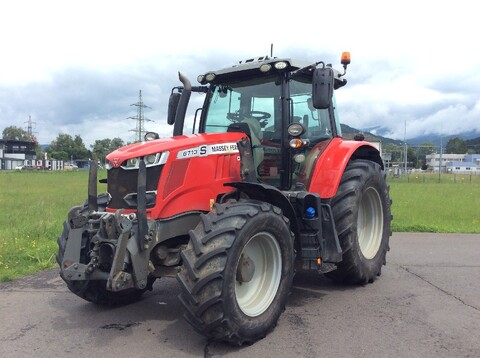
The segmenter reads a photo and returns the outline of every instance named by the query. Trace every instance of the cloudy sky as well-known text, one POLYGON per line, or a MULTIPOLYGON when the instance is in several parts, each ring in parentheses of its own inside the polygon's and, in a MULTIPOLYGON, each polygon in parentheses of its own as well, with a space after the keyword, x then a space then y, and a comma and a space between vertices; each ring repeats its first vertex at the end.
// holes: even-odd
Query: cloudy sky
POLYGON ((0 2, 0 131, 11 124, 25 129, 30 115, 34 124, 34 132, 41 144, 48 144, 61 133, 81 136, 88 148, 97 139, 119 137, 129 142, 134 139, 135 120, 127 118, 134 116, 140 89, 144 103, 152 109, 145 109, 146 127, 167 136, 173 129, 165 123, 168 98, 172 87, 179 85, 177 72, 182 71, 194 84, 198 74, 233 64, 242 59, 269 54, 272 42, 274 56, 328 62, 340 69, 341 51, 351 51, 352 62, 347 71, 348 85, 336 92, 342 122, 359 129, 374 129, 379 133, 397 139, 407 138, 428 134, 447 135, 468 132, 480 133, 480 61, 478 15, 473 2, 465 0, 447 1, 410 0, 396 1, 351 0, 335 1, 208 1, 88 0, 78 1, 58 0, 16 0, 0 2))

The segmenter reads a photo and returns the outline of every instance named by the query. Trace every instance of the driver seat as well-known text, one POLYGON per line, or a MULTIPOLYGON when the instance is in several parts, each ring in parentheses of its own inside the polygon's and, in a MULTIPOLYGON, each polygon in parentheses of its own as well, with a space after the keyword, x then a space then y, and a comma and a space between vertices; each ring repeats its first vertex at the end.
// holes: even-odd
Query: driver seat
POLYGON ((240 122, 236 122, 229 125, 226 132, 242 132, 246 134, 249 138, 251 142, 252 146, 252 154, 255 165, 258 173, 258 167, 264 159, 264 150, 261 141, 263 138, 263 133, 261 130, 261 126, 258 120, 253 118, 246 118, 240 122))
POLYGON ((246 123, 250 129, 250 133, 252 144, 252 148, 254 163, 257 168, 264 159, 264 150, 261 144, 261 140, 263 139, 263 133, 261 130, 261 126, 258 120, 254 118, 246 118, 240 122, 242 123, 246 123))

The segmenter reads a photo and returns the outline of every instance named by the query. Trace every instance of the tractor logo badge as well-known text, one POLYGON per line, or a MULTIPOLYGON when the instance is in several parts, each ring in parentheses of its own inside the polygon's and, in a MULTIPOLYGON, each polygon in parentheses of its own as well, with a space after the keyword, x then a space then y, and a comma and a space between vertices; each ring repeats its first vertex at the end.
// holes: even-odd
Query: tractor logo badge
POLYGON ((120 163, 119 162, 119 158, 113 158, 113 167, 118 168, 120 163))

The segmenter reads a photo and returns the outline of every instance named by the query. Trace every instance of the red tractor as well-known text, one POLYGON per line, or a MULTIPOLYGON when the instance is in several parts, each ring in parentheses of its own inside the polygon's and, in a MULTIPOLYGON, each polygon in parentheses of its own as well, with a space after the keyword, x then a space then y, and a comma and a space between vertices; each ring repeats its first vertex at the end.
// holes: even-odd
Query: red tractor
POLYGON ((309 63, 296 60, 264 57, 246 60, 233 66, 198 76, 199 86, 193 86, 185 76, 179 73, 179 78, 183 85, 172 90, 168 107, 168 123, 174 125, 173 137, 161 138, 155 133, 147 133, 144 141, 118 149, 107 156, 108 164, 106 193, 97 195, 97 164, 92 161, 89 177, 88 201, 71 209, 58 242, 59 250, 57 257, 61 276, 71 291, 85 300, 100 304, 120 304, 135 301, 161 277, 176 277, 181 287, 179 299, 185 308, 185 319, 198 331, 210 339, 238 344, 252 343, 263 337, 274 328, 285 307, 295 270, 314 270, 338 282, 353 284, 371 283, 381 273, 389 246, 391 215, 389 193, 380 152, 362 139, 349 141, 342 139, 333 92, 346 84, 345 73, 350 60, 349 52, 342 56, 343 74, 322 62, 309 63), (204 105, 196 111, 192 134, 184 134, 184 123, 191 92, 204 94, 204 105))

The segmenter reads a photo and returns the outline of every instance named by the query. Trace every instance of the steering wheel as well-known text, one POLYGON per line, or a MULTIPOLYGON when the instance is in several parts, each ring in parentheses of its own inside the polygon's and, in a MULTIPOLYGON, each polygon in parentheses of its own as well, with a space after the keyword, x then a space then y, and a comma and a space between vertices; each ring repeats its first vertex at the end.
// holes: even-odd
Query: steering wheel
POLYGON ((270 118, 271 116, 271 114, 267 112, 259 111, 250 111, 248 114, 248 116, 260 121, 266 119, 270 118))
MULTIPOLYGON (((267 112, 259 111, 251 111, 242 115, 243 119, 247 117, 257 119, 255 120, 261 121, 267 119, 271 117, 271 114, 267 112)), ((240 121, 241 117, 239 112, 234 112, 236 113, 229 113, 227 114, 227 118, 234 121, 240 121)))

